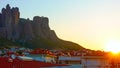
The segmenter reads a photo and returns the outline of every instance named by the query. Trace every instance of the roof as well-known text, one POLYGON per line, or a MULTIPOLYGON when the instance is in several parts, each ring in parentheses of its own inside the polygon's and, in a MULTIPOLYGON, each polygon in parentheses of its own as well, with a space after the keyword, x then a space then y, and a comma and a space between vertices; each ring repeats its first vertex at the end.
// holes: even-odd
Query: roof
POLYGON ((85 59, 107 59, 107 57, 103 56, 83 56, 80 58, 85 59))
POLYGON ((76 61, 80 61, 81 59, 81 57, 79 56, 69 56, 71 57, 67 56, 60 56, 58 60, 65 60, 76 61))

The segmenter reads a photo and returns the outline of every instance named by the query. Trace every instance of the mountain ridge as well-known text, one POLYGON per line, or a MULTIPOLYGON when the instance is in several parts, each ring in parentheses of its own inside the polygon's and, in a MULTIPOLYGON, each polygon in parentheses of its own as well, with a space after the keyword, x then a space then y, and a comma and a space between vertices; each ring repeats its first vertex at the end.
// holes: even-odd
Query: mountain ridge
POLYGON ((73 50, 84 49, 83 47, 75 43, 68 41, 63 40, 57 37, 57 36, 54 30, 51 30, 49 26, 49 18, 47 17, 34 16, 33 19, 34 20, 29 20, 29 17, 28 19, 20 18, 20 14, 19 9, 20 8, 16 7, 11 8, 8 3, 6 6, 6 8, 3 8, 1 13, 0 14, 0 35, 1 37, 9 40, 13 42, 18 43, 18 45, 19 45, 31 48, 39 48, 56 49, 73 50))

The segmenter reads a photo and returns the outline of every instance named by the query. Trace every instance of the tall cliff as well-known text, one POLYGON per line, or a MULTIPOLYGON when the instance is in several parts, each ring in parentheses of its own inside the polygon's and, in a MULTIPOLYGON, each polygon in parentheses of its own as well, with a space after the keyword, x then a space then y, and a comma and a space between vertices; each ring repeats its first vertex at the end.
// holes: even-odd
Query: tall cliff
POLYGON ((19 13, 20 15, 19 10, 17 7, 13 8, 15 7, 11 8, 9 5, 9 4, 6 6, 7 7, 2 9, 2 13, 0 13, 0 35, 8 39, 13 39, 14 40, 19 38, 18 26, 19 20, 19 13))
POLYGON ((0 36, 13 41, 19 43, 23 46, 29 47, 32 48, 36 48, 38 47, 52 49, 77 49, 84 48, 75 43, 66 41, 59 39, 53 29, 52 31, 49 26, 49 18, 45 17, 35 16, 34 15, 33 20, 29 20, 29 17, 28 19, 20 18, 20 15, 19 8, 15 7, 11 8, 8 3, 8 6, 7 4, 6 8, 3 8, 0 14, 0 36))

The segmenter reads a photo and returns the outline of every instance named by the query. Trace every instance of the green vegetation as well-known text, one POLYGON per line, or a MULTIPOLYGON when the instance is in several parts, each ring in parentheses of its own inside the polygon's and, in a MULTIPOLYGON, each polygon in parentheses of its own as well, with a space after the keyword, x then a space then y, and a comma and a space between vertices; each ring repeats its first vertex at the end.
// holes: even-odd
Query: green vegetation
POLYGON ((60 39, 57 41, 48 40, 38 37, 39 38, 35 38, 29 41, 24 42, 20 43, 22 42, 19 42, 19 40, 14 42, 10 40, 0 37, 0 48, 6 48, 17 47, 15 46, 20 47, 26 47, 34 49, 35 48, 51 49, 64 50, 77 50, 82 49, 84 48, 79 45, 75 43, 68 41, 60 40, 60 39))
POLYGON ((29 43, 29 46, 27 47, 34 48, 40 48, 51 49, 64 50, 77 50, 82 49, 84 48, 79 45, 75 43, 68 41, 60 40, 60 39, 56 41, 48 40, 38 37, 36 40, 36 38, 32 40, 27 42, 28 45, 29 43))
POLYGON ((1 48, 6 48, 17 47, 15 46, 20 47, 22 46, 18 43, 16 42, 14 42, 5 38, 0 37, 0 48, 3 49, 1 48))

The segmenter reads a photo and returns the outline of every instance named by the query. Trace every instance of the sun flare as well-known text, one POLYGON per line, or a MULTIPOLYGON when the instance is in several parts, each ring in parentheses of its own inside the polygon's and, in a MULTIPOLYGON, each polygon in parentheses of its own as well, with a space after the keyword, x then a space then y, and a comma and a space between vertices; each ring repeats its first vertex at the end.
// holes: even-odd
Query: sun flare
POLYGON ((105 51, 109 51, 115 53, 119 53, 120 51, 120 41, 118 40, 110 40, 110 42, 109 40, 105 46, 105 51))

